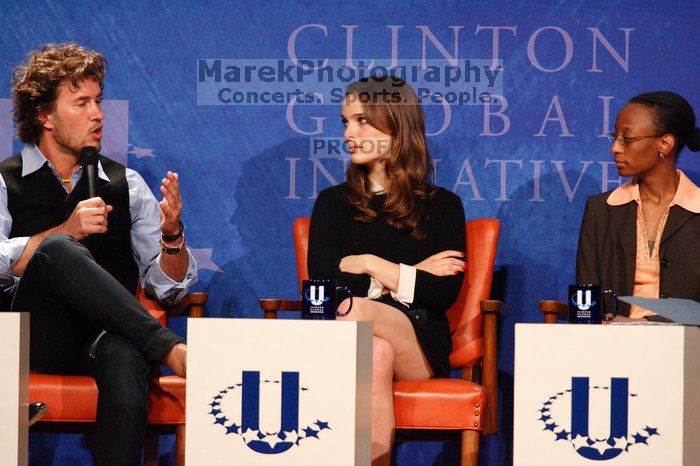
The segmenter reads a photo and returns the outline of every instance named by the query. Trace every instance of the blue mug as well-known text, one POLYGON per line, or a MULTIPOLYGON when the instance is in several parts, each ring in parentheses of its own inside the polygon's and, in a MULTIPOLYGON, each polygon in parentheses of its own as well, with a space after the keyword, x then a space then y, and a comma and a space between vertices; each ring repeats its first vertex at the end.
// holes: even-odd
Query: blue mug
POLYGON ((568 319, 569 323, 582 324, 599 324, 607 320, 611 320, 617 315, 619 308, 619 304, 616 294, 613 290, 601 290, 600 285, 588 284, 577 284, 569 286, 569 298, 568 302, 569 312, 568 319), (610 317, 605 316, 603 301, 603 296, 608 294, 615 298, 615 308, 610 317))
POLYGON ((315 320, 335 320, 336 316, 344 316, 349 313, 352 307, 352 294, 348 288, 341 285, 337 285, 334 280, 304 280, 302 283, 302 319, 315 320), (344 291, 348 296, 350 301, 347 311, 343 313, 337 312, 337 306, 343 301, 337 298, 340 291, 344 291))

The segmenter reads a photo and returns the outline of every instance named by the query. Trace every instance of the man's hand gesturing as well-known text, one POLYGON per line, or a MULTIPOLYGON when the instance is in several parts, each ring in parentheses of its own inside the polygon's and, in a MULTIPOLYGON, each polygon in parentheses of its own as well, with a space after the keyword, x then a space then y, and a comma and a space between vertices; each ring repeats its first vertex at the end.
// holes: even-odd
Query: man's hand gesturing
POLYGON ((182 209, 182 202, 179 185, 179 174, 168 171, 166 177, 162 179, 162 186, 159 188, 164 198, 160 201, 161 215, 161 230, 164 235, 171 236, 178 234, 180 230, 180 217, 182 209))

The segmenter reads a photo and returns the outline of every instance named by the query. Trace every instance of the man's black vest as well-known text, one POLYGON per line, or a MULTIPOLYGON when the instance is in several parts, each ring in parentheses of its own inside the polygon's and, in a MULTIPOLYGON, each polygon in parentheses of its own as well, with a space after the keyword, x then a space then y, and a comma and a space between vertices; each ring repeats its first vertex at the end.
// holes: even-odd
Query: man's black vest
MULTIPOLYGON (((22 178, 22 161, 21 154, 17 154, 0 163, 0 172, 7 186, 9 212, 12 218, 10 238, 30 236, 43 232, 62 223, 69 218, 77 203, 88 198, 87 177, 83 175, 69 195, 46 163, 38 170, 22 178)), ((108 272, 133 294, 138 280, 138 268, 133 257, 130 234, 131 228, 131 217, 129 207, 129 197, 125 167, 101 155, 99 160, 110 182, 97 178, 99 196, 109 205, 114 207, 108 218, 108 233, 91 235, 80 241, 90 252, 97 263, 108 272)))

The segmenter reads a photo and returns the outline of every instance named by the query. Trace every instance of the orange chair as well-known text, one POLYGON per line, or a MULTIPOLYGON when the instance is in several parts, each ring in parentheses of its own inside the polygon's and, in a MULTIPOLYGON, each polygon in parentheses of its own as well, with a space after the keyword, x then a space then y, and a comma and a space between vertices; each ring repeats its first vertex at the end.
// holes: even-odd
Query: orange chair
MULTIPOLYGON (((394 382, 394 401, 397 441, 410 440, 461 440, 461 465, 477 465, 480 434, 491 434, 497 431, 497 320, 501 302, 489 300, 500 225, 496 219, 480 219, 466 222, 467 254, 468 269, 457 301, 447 312, 452 334, 453 351, 450 357, 451 367, 462 371, 462 379, 437 379, 394 382)), ((298 218, 293 225, 294 237, 299 286, 300 291, 302 281, 308 279, 307 259, 310 218, 298 218)), ((301 300, 261 299, 260 304, 266 318, 277 318, 278 311, 300 311, 301 300)))
MULTIPOLYGON (((89 431, 96 418, 96 413, 98 390, 94 379, 86 376, 74 376, 31 373, 29 377, 29 402, 43 401, 48 408, 39 422, 32 427, 31 432, 84 432, 89 431)), ((148 424, 144 448, 144 465, 153 466, 158 465, 158 435, 169 433, 176 435, 177 465, 184 465, 185 401, 185 379, 177 376, 164 376, 152 381, 150 389, 148 424)), ((207 297, 207 293, 191 293, 180 303, 166 310, 157 302, 147 297, 143 290, 139 287, 137 291, 137 299, 152 315, 160 320, 163 325, 167 325, 167 317, 189 313, 190 317, 202 317, 207 297)))

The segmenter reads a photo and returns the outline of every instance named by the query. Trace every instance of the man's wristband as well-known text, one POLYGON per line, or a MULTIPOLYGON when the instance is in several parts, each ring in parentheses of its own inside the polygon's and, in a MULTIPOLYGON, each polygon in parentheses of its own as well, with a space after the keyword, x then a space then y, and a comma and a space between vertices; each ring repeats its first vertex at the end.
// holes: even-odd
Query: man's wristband
POLYGON ((163 234, 161 235, 164 242, 171 242, 176 240, 180 238, 183 234, 185 226, 181 219, 179 222, 179 230, 177 234, 173 235, 167 235, 163 234))
POLYGON ((181 231, 180 237, 181 235, 181 240, 179 244, 174 246, 170 246, 165 243, 165 236, 161 234, 160 242, 159 240, 161 246, 162 252, 168 255, 173 255, 177 254, 181 251, 184 246, 185 242, 185 238, 181 231))

